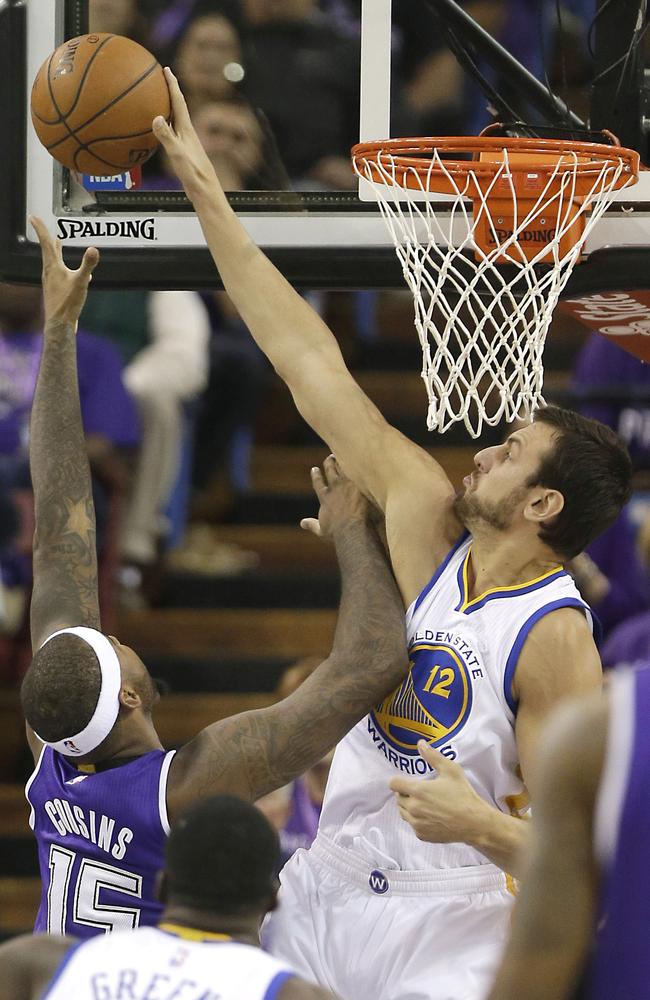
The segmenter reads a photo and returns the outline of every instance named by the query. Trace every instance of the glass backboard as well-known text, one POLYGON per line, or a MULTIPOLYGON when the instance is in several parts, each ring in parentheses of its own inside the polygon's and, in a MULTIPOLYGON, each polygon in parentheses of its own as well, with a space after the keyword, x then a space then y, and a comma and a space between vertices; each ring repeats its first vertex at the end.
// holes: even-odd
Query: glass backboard
MULTIPOLYGON (((423 121, 411 111, 426 102, 427 80, 405 79, 420 35, 425 45, 433 7, 449 8, 449 0, 353 0, 326 4, 330 17, 341 8, 336 43, 320 35, 311 39, 302 68, 282 58, 281 43, 270 46, 261 33, 249 40, 241 59, 245 71, 237 92, 254 110, 266 167, 228 195, 252 237, 295 284, 304 287, 401 287, 403 277, 371 190, 345 169, 348 147, 356 141, 393 137, 423 121), (292 77, 295 118, 283 121, 281 102, 273 102, 274 81, 292 77), (407 86, 411 108, 403 98, 407 86)), ((87 0, 4 0, 0 5, 0 51, 9 84, 0 97, 0 126, 12 149, 1 192, 0 274, 8 280, 37 281, 41 257, 26 224, 29 213, 41 215, 74 256, 93 243, 103 251, 103 265, 96 278, 103 287, 205 287, 219 282, 190 203, 174 184, 154 178, 146 164, 141 188, 113 189, 95 177, 94 190, 53 161, 32 130, 29 112, 30 85, 44 59, 61 41, 89 30, 87 0)), ((578 267, 567 292, 570 296, 617 287, 619 276, 639 275, 636 286, 647 287, 647 249, 650 244, 650 174, 644 174, 634 191, 623 192, 589 239, 586 262, 578 267)), ((449 71, 451 56, 442 54, 440 72, 449 71)), ((485 112, 488 102, 485 98, 476 105, 485 112)), ((438 196, 444 213, 444 196, 438 196)))

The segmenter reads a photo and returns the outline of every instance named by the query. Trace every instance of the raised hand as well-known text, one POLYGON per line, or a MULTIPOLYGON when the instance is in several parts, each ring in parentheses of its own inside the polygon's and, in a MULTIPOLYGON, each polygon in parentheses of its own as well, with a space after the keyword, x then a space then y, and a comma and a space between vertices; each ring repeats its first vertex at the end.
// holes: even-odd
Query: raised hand
POLYGON ((67 323, 76 324, 86 299, 88 286, 92 278, 92 273, 99 260, 99 252, 95 247, 87 248, 79 268, 75 270, 67 267, 63 260, 61 243, 53 238, 42 220, 31 216, 29 220, 36 233, 40 244, 43 265, 42 278, 46 334, 48 324, 67 323))
POLYGON ((300 523, 301 528, 310 531, 319 537, 332 538, 340 527, 355 521, 365 523, 369 518, 369 506, 367 501, 352 481, 343 474, 334 456, 330 454, 324 463, 322 472, 317 466, 311 469, 312 484, 320 503, 318 518, 303 518, 300 523))
POLYGON ((161 115, 153 120, 152 128, 156 137, 163 147, 170 161, 174 172, 183 184, 189 197, 197 185, 204 184, 207 180, 216 181, 216 174, 192 124, 186 103, 177 80, 169 67, 165 67, 164 72, 170 93, 172 109, 172 122, 171 126, 161 115))

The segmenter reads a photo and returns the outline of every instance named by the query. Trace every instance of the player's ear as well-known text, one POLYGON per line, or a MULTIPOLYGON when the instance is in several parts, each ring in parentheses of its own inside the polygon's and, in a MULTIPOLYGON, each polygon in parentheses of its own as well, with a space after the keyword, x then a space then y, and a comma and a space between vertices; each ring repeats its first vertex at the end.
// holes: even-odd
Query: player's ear
POLYGON ((119 696, 119 700, 121 704, 130 709, 135 709, 141 707, 143 703, 142 698, 135 686, 127 681, 123 680, 119 696))
POLYGON ((524 518, 529 521, 533 522, 540 523, 550 520, 558 516, 564 507, 564 498, 561 492, 556 490, 539 487, 541 488, 536 489, 526 505, 524 509, 524 518))

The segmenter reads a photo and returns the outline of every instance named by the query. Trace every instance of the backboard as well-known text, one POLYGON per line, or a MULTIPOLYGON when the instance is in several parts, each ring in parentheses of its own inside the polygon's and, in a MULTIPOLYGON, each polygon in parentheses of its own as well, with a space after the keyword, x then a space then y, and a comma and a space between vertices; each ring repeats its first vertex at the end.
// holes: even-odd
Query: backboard
MULTIPOLYGON (((32 81, 45 57, 64 39, 88 31, 87 0, 5 0, 0 3, 0 52, 8 83, 0 96, 0 130, 11 139, 12 155, 0 193, 0 275, 8 280, 37 281, 41 257, 26 224, 29 213, 39 214, 76 257, 91 243, 101 248, 104 262, 95 279, 99 287, 206 287, 219 282, 190 203, 179 190, 111 190, 101 186, 92 192, 52 160, 38 141, 29 121, 29 93, 32 81)), ((231 191, 230 199, 253 238, 296 285, 315 288, 402 287, 402 273, 376 204, 363 184, 358 191, 352 178, 346 189, 334 189, 308 173, 298 178, 282 169, 282 186, 231 191)), ((329 82, 334 87, 345 74, 360 83, 359 110, 353 85, 340 93, 340 104, 355 121, 347 130, 349 141, 378 139, 397 134, 403 120, 397 115, 396 30, 393 0, 361 0, 358 23, 353 19, 341 29, 347 39, 340 66, 329 82)), ((589 239, 586 262, 579 266, 566 292, 570 298, 625 288, 650 289, 650 173, 631 191, 623 192, 589 239)), ((614 21, 608 0, 594 0, 605 8, 596 26, 596 41, 607 39, 606 68, 629 50, 642 0, 619 0, 614 21)), ((593 92, 602 126, 616 116, 602 91, 607 72, 593 92)), ((407 5, 416 18, 430 16, 431 7, 450 8, 449 0, 411 0, 407 5)), ((281 166, 287 161, 282 139, 275 128, 273 138, 281 166)), ((301 95, 308 109, 312 94, 301 95)), ((254 45, 245 58, 256 59, 254 45)), ((631 102, 621 101, 629 112, 631 102)))

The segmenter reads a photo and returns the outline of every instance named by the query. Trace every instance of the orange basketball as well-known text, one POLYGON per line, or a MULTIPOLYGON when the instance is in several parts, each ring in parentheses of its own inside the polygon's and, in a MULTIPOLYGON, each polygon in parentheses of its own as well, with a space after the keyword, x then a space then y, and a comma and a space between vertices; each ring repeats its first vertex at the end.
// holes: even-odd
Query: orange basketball
POLYGON ((95 33, 72 38, 57 48, 43 64, 34 81, 31 97, 31 116, 37 135, 50 154, 66 167, 87 174, 108 176, 123 172, 146 161, 156 149, 157 142, 151 130, 152 119, 158 115, 170 118, 170 97, 162 69, 152 54, 136 42, 121 36, 105 33, 95 33))

